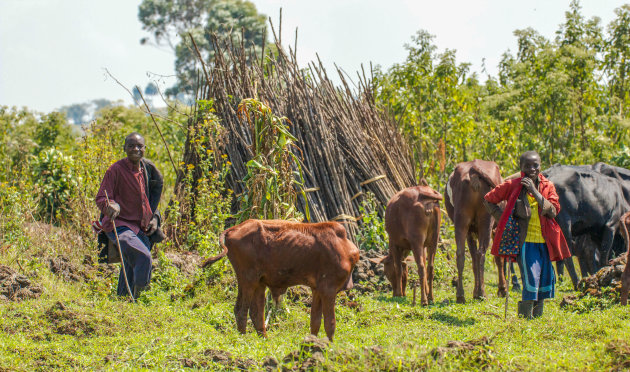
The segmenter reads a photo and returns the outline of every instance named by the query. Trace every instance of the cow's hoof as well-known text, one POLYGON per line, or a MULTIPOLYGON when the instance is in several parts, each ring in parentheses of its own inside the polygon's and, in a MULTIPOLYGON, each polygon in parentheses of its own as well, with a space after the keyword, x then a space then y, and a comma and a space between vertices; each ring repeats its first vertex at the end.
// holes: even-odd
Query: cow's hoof
POLYGON ((461 296, 463 297, 457 296, 456 299, 456 303, 461 304, 465 304, 466 302, 465 297, 461 296))

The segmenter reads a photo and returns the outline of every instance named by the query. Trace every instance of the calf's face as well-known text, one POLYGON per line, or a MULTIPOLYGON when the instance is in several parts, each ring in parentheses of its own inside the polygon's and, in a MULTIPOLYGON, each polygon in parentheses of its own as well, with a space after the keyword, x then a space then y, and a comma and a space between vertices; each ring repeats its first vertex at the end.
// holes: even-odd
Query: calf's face
POLYGON ((394 260, 390 255, 386 255, 388 256, 380 257, 375 259, 371 259, 372 262, 378 263, 383 263, 384 267, 384 273, 387 279, 390 283, 393 289, 393 297, 405 296, 405 291, 407 283, 408 277, 408 269, 406 261, 402 261, 402 271, 401 275, 397 279, 395 272, 395 264, 394 260))

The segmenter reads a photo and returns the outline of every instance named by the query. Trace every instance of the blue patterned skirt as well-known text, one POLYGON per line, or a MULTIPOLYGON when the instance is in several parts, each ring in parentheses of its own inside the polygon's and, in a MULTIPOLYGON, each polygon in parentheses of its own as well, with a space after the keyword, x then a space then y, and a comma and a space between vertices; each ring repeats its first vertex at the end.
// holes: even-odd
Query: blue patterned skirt
POLYGON ((523 285, 522 300, 542 300, 548 298, 553 298, 555 295, 555 283, 556 281, 553 267, 549 255, 547 247, 545 243, 533 243, 525 242, 518 257, 518 262, 521 273, 521 278, 523 285))

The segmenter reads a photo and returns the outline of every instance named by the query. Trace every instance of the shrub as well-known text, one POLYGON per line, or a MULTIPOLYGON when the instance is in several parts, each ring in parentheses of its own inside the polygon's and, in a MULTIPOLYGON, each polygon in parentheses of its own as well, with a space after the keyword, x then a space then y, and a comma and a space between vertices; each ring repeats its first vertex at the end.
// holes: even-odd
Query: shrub
POLYGON ((32 171, 33 183, 38 196, 38 210, 40 218, 54 222, 59 222, 69 215, 70 209, 70 201, 76 192, 79 181, 74 172, 74 162, 72 156, 66 156, 59 150, 52 148, 40 152, 33 162, 32 167, 32 171))
POLYGON ((220 144, 223 140, 226 131, 220 124, 216 115, 214 115, 211 102, 207 102, 204 106, 204 110, 200 114, 200 119, 197 123, 189 125, 187 146, 191 146, 189 153, 191 157, 191 163, 180 162, 182 178, 176 190, 176 195, 169 205, 166 214, 165 228, 176 246, 198 251, 202 255, 219 249, 218 236, 224 229, 226 219, 230 216, 230 209, 232 198, 232 191, 226 188, 225 184, 230 165, 226 155, 220 155, 220 144))
POLYGON ((360 220, 361 221, 358 234, 356 235, 356 239, 359 244, 359 247, 363 250, 383 250, 387 248, 388 240, 388 235, 385 229, 385 219, 380 215, 384 215, 384 208, 378 201, 373 193, 367 192, 365 197, 359 207, 361 217, 360 220), (379 211, 381 212, 379 216, 379 211))

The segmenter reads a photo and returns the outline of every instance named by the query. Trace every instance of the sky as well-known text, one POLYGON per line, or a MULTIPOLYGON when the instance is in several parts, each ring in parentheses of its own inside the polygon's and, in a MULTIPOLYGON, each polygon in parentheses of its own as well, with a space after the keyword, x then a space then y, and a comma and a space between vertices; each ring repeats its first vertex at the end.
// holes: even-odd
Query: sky
MULTIPOLYGON (((170 49, 140 44, 139 40, 147 35, 137 18, 139 0, 0 0, 0 105, 24 107, 40 112, 50 112, 63 106, 103 98, 131 103, 131 98, 127 91, 106 74, 105 68, 129 90, 135 85, 142 87, 153 81, 163 90, 173 83, 174 55, 170 49)), ((434 42, 439 50, 456 49, 458 62, 469 62, 473 71, 481 72, 484 57, 487 74, 496 75, 498 62, 504 52, 517 49, 513 30, 531 27, 547 38, 553 38, 569 7, 569 0, 318 0, 253 0, 259 11, 271 17, 277 29, 280 8, 282 8, 282 44, 293 46, 296 26, 298 30, 297 53, 299 63, 304 66, 318 54, 330 70, 334 62, 352 76, 363 66, 379 65, 386 69, 405 60, 407 54, 404 46, 418 30, 423 29, 436 36, 434 42)), ((582 13, 586 18, 599 17, 604 27, 615 17, 614 10, 625 3, 617 0, 581 0, 582 13)))

